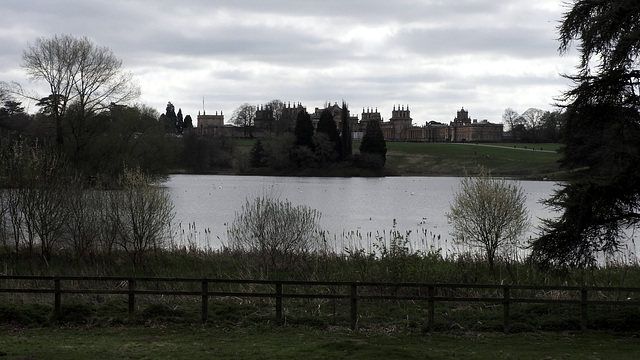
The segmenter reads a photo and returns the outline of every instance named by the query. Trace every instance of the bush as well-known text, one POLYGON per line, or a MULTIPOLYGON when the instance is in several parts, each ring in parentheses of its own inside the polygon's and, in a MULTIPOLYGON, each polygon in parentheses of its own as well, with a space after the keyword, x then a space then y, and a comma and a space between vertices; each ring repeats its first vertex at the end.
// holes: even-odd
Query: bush
POLYGON ((60 309, 60 312, 55 318, 56 321, 64 323, 81 324, 85 324, 91 321, 91 319, 94 315, 94 308, 88 304, 84 304, 76 303, 74 304, 63 304, 60 309))
POLYGON ((518 246, 522 235, 529 226, 529 215, 525 206, 526 196, 521 187, 504 179, 493 178, 481 167, 479 177, 466 176, 460 184, 460 189, 455 195, 449 211, 445 214, 449 223, 453 225, 452 236, 457 243, 481 249, 485 254, 490 270, 494 269, 495 260, 498 251, 507 251, 518 246))
POLYGON ((46 325, 50 318, 52 307, 38 304, 21 305, 15 304, 5 303, 0 305, 0 323, 7 323, 21 325, 46 325))
POLYGON ((321 234, 319 222, 322 213, 304 206, 293 206, 290 202, 264 196, 256 198, 252 201, 247 200, 241 211, 237 213, 233 222, 227 230, 231 248, 245 253, 257 255, 256 260, 263 270, 281 270, 295 268, 300 265, 307 255, 319 249, 321 234))

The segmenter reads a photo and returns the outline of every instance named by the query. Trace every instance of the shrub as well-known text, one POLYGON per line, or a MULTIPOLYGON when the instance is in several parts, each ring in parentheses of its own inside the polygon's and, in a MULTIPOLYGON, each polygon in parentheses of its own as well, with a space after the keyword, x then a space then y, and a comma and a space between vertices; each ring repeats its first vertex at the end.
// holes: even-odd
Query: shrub
POLYGON ((319 249, 321 234, 319 226, 321 213, 305 206, 293 206, 289 201, 276 199, 266 196, 262 196, 251 201, 247 200, 241 211, 237 213, 234 220, 227 230, 231 249, 257 255, 257 261, 263 270, 280 270, 294 268, 299 265, 305 256, 319 249))

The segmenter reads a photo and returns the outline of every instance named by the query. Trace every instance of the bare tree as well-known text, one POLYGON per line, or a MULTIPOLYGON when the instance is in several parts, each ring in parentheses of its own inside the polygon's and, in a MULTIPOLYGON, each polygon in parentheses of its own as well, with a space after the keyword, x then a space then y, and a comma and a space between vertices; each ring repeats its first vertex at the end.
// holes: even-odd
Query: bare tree
POLYGON ((526 129, 529 134, 529 141, 537 141, 537 134, 541 127, 546 112, 540 109, 532 108, 528 108, 520 117, 522 118, 522 122, 526 129))
POLYGON ((156 250, 162 247, 170 234, 170 226, 175 216, 172 203, 168 192, 163 188, 152 183, 151 179, 138 168, 133 170, 126 170, 121 182, 123 190, 111 192, 109 211, 110 221, 108 228, 116 228, 118 236, 119 244, 129 256, 134 267, 143 265, 144 255, 151 250, 156 250))
POLYGON ((0 239, 2 247, 5 249, 4 251, 8 252, 10 249, 8 245, 9 243, 8 241, 10 237, 10 231, 9 206, 9 202, 6 189, 0 188, 0 239))
POLYGON ((248 136, 250 131, 250 127, 254 125, 257 107, 246 103, 235 109, 230 120, 234 125, 239 126, 244 128, 244 135, 248 136))
POLYGON ((496 254, 498 250, 519 245, 520 237, 529 226, 530 218, 525 206, 526 196, 521 187, 515 183, 504 179, 494 178, 482 168, 478 177, 467 176, 463 179, 446 216, 453 229, 451 233, 455 242, 484 250, 489 266, 493 271, 496 254))
POLYGON ((68 239, 68 243, 77 259, 83 259, 100 248, 100 244, 99 240, 106 235, 102 219, 103 208, 108 204, 107 199, 106 192, 102 190, 85 189, 79 184, 71 190, 68 205, 68 221, 64 224, 68 239))
POLYGON ((318 249, 320 236, 319 221, 322 215, 319 211, 303 206, 294 206, 288 201, 284 201, 266 196, 262 196, 251 201, 247 200, 241 211, 237 213, 233 222, 227 229, 230 244, 233 249, 257 255, 265 269, 278 270, 298 266, 305 255, 318 249))
POLYGON ((510 131, 514 131, 518 123, 519 114, 513 109, 509 107, 510 108, 506 108, 504 113, 502 116, 503 123, 507 125, 507 126, 510 131))
POLYGON ((245 103, 239 107, 234 111, 230 120, 233 125, 240 126, 245 126, 243 127, 251 126, 254 124, 256 109, 256 107, 247 103, 245 103))
POLYGON ((274 123, 274 129, 276 132, 276 134, 280 134, 287 130, 290 126, 286 122, 283 115, 284 111, 284 104, 281 100, 277 99, 273 99, 266 104, 272 110, 272 114, 274 123))
POLYGON ((33 44, 29 44, 22 57, 22 66, 26 71, 29 78, 35 81, 45 81, 49 86, 50 93, 49 98, 51 110, 56 122, 56 138, 59 145, 63 143, 62 120, 66 114, 70 104, 77 104, 77 115, 81 120, 88 114, 95 113, 107 108, 112 103, 119 104, 128 102, 138 97, 140 93, 139 87, 134 83, 131 74, 122 70, 122 62, 118 60, 109 48, 96 45, 86 37, 77 38, 71 35, 55 35, 50 38, 37 38, 33 44))
POLYGON ((273 118, 275 122, 277 122, 281 120, 283 114, 284 104, 281 100, 277 99, 273 99, 267 103, 267 105, 273 112, 273 118))

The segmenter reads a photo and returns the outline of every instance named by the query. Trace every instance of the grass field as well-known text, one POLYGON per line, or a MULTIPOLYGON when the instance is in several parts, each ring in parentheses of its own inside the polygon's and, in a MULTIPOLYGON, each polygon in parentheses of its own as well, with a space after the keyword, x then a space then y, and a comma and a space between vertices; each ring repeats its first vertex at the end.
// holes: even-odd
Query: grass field
POLYGON ((561 156, 555 151, 559 148, 559 144, 512 144, 502 143, 498 144, 452 143, 402 143, 388 142, 387 167, 402 175, 451 176, 458 176, 468 171, 472 171, 479 166, 489 169, 493 175, 535 179, 550 178, 559 178, 557 162, 561 156))
POLYGON ((318 331, 305 328, 264 326, 232 331, 217 328, 213 326, 154 326, 150 324, 144 327, 70 328, 0 328, 0 353, 3 359, 65 359, 268 359, 446 359, 587 359, 637 359, 640 352, 640 338, 633 334, 620 335, 605 333, 574 334, 570 333, 548 333, 505 335, 492 333, 464 333, 434 334, 388 333, 382 332, 370 333, 336 329, 329 331, 318 331))
MULTIPOLYGON (((563 174, 559 172, 558 161, 561 157, 557 152, 561 145, 553 143, 536 144, 514 143, 426 143, 400 142, 387 142, 387 157, 386 168, 388 173, 403 176, 460 176, 468 172, 473 172, 478 166, 482 166, 490 170, 493 175, 535 180, 548 179, 561 179, 563 174)), ((253 145, 253 140, 238 140, 239 154, 248 154, 248 148, 253 145)), ((358 154, 359 142, 353 142, 354 154, 358 154)))

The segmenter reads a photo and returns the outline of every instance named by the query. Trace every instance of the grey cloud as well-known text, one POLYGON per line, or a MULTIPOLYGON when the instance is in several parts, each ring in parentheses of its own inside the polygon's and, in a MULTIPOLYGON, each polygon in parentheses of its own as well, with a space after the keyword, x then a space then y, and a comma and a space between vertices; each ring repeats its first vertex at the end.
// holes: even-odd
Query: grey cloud
MULTIPOLYGON (((178 3, 174 1, 98 0, 3 0, 3 22, 0 27, 0 73, 18 73, 20 55, 26 44, 37 37, 63 33, 90 37, 98 44, 111 48, 124 65, 146 80, 143 94, 149 103, 162 111, 167 101, 172 101, 186 113, 196 114, 205 95, 213 107, 230 114, 236 106, 246 102, 265 102, 277 97, 284 101, 299 101, 310 107, 322 106, 325 101, 347 100, 354 107, 379 106, 381 111, 390 112, 388 105, 410 103, 418 119, 448 121, 460 106, 491 109, 493 105, 477 103, 486 97, 478 93, 480 88, 498 93, 510 86, 546 92, 541 97, 553 98, 557 93, 546 94, 555 85, 562 86, 563 81, 549 75, 549 71, 512 74, 476 67, 474 57, 514 59, 525 65, 527 60, 548 61, 551 68, 557 68, 554 22, 562 14, 536 7, 530 0, 395 0, 325 0, 245 0, 223 1, 188 0, 178 3), (452 58, 469 72, 476 72, 472 79, 460 78, 458 69, 452 66, 452 58), (153 76, 157 72, 182 81, 178 85, 165 84, 166 79, 153 76), (366 32, 379 30, 380 39, 371 39, 366 32), (358 30, 349 42, 345 36, 354 29, 358 30)), ((518 100, 513 98, 495 99, 494 111, 498 120, 506 102, 510 106, 518 100)), ((532 103, 530 107, 545 107, 532 103)))
POLYGON ((394 41, 395 46, 401 46, 409 52, 425 56, 435 57, 465 54, 498 54, 521 58, 528 58, 557 56, 556 49, 556 42, 543 33, 536 29, 520 28, 448 28, 446 29, 412 29, 399 33, 394 41))

